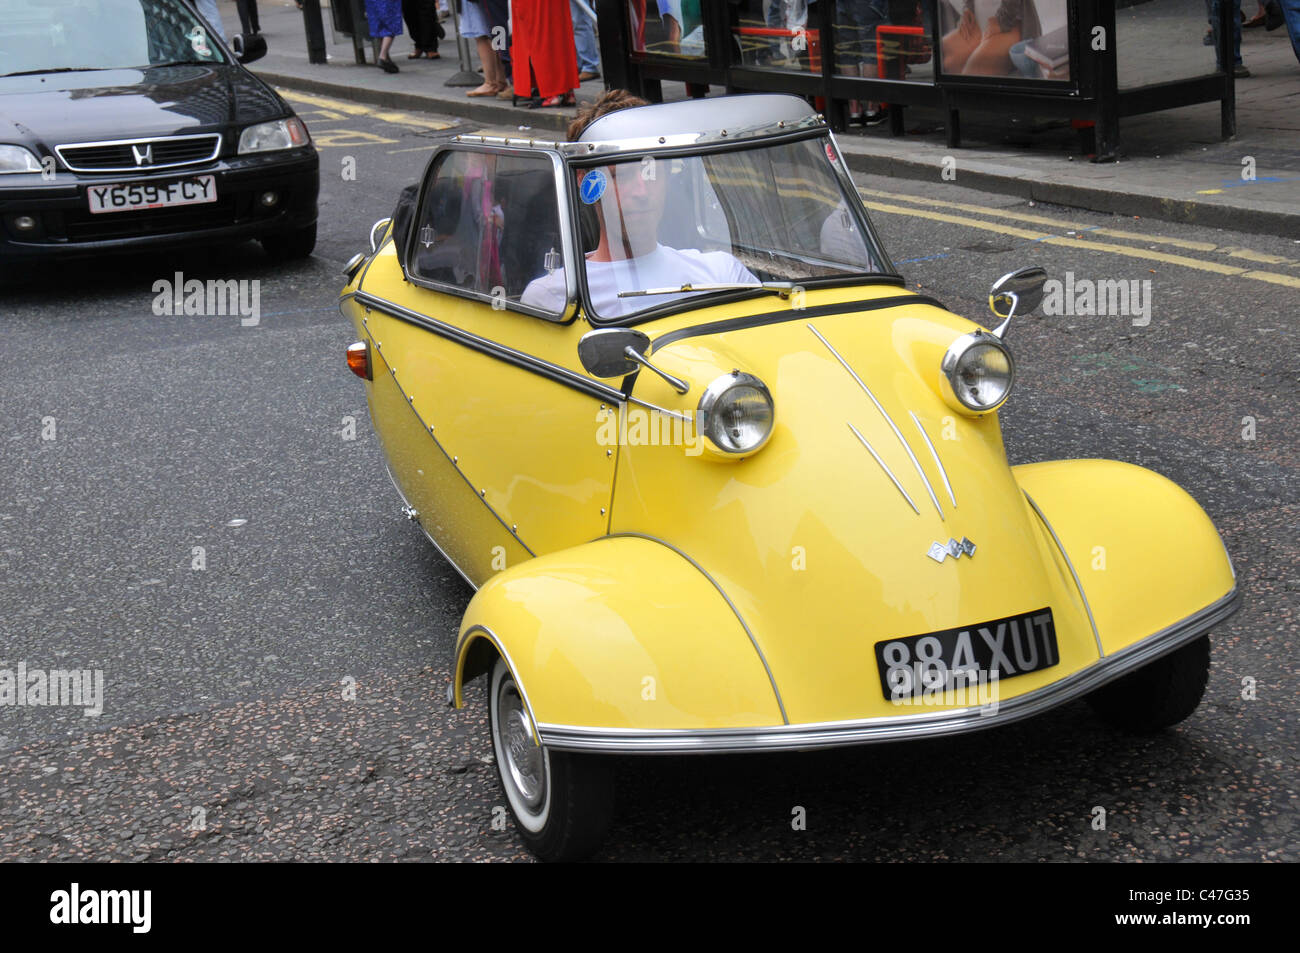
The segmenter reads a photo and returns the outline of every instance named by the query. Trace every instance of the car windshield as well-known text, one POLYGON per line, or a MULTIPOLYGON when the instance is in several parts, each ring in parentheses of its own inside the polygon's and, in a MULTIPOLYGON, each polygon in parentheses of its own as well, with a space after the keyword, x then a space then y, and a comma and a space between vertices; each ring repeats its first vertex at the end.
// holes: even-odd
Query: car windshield
POLYGON ((181 0, 0 0, 0 75, 143 67, 179 63, 221 63, 228 62, 205 23, 181 0))
POLYGON ((884 273, 887 266, 849 203, 859 206, 856 197, 846 196, 832 165, 833 144, 825 137, 685 157, 643 158, 576 171, 589 301, 596 316, 609 321, 674 302, 747 285, 788 293, 791 287, 811 280, 884 273))

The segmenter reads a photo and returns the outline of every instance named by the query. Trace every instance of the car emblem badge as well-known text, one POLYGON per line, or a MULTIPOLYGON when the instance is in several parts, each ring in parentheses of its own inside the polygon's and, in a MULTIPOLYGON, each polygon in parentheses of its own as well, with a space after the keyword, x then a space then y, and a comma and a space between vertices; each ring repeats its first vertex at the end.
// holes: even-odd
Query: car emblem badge
POLYGON ((138 144, 131 147, 135 163, 138 166, 148 165, 153 163, 151 148, 151 144, 145 144, 142 151, 138 144))
POLYGON ((936 541, 932 545, 926 554, 937 562, 942 563, 949 555, 955 559, 964 554, 969 557, 973 557, 976 547, 974 543, 964 536, 960 542, 951 538, 946 545, 936 541))
POLYGON ((419 230, 419 239, 426 249, 432 245, 435 237, 434 231, 431 225, 426 224, 419 230))

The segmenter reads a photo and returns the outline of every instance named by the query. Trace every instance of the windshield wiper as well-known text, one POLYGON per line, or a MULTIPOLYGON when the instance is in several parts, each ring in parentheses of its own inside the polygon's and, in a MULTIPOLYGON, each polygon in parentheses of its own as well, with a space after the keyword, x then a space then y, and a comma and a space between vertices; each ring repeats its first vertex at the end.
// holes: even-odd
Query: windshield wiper
POLYGON ((217 61, 213 60, 195 60, 178 60, 147 64, 146 66, 134 68, 144 69, 185 65, 217 65, 217 61))
POLYGON ((55 73, 87 71, 102 71, 110 68, 104 67, 58 67, 56 68, 45 68, 22 71, 11 72, 3 75, 7 77, 55 73))
POLYGON ((685 284, 675 287, 618 292, 618 298, 684 293, 741 290, 763 290, 775 293, 784 299, 788 298, 799 286, 792 282, 762 282, 755 283, 685 284))

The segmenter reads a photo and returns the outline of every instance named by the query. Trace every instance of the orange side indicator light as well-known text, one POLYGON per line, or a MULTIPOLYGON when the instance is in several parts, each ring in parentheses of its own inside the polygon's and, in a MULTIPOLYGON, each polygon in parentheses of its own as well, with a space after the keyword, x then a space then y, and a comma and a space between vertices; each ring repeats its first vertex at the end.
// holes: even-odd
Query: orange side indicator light
POLYGON ((350 345, 347 349, 347 363, 350 370, 359 377, 365 380, 374 380, 370 365, 368 343, 364 341, 359 341, 350 345))

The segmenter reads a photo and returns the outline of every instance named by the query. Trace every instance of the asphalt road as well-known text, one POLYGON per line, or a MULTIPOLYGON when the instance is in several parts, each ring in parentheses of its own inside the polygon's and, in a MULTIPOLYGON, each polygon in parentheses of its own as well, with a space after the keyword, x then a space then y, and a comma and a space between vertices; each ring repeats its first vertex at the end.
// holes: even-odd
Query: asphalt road
MULTIPOLYGON (((340 267, 423 167, 427 152, 455 120, 294 97, 322 150, 322 233, 315 258, 273 267, 255 245, 34 270, 0 298, 0 667, 103 669, 104 711, 95 718, 69 708, 0 707, 0 859, 523 859, 491 762, 480 686, 460 714, 443 706, 450 650, 470 589, 399 513, 358 383, 342 360, 353 334, 336 307, 340 267), (260 280, 260 318, 156 315, 153 283, 179 272, 186 278, 260 280)), ((1032 262, 1060 278, 1149 282, 1149 310, 1137 315, 1026 317, 1011 329, 1021 377, 1002 418, 1011 462, 1100 455, 1152 467, 1185 486, 1216 520, 1237 566, 1243 609, 1215 632, 1211 681, 1201 709, 1177 729, 1142 739, 1103 729, 1081 702, 1019 724, 960 738, 816 754, 620 762, 620 814, 601 859, 1120 860, 1300 860, 1297 737, 1300 469, 1297 302, 1300 242, 1038 206, 962 188, 958 181, 924 184, 860 177, 879 232, 911 285, 982 321, 991 280, 1032 262), (794 808, 806 809, 807 830, 791 830, 794 808), (1096 806, 1107 809, 1106 830, 1092 829, 1096 806)))

